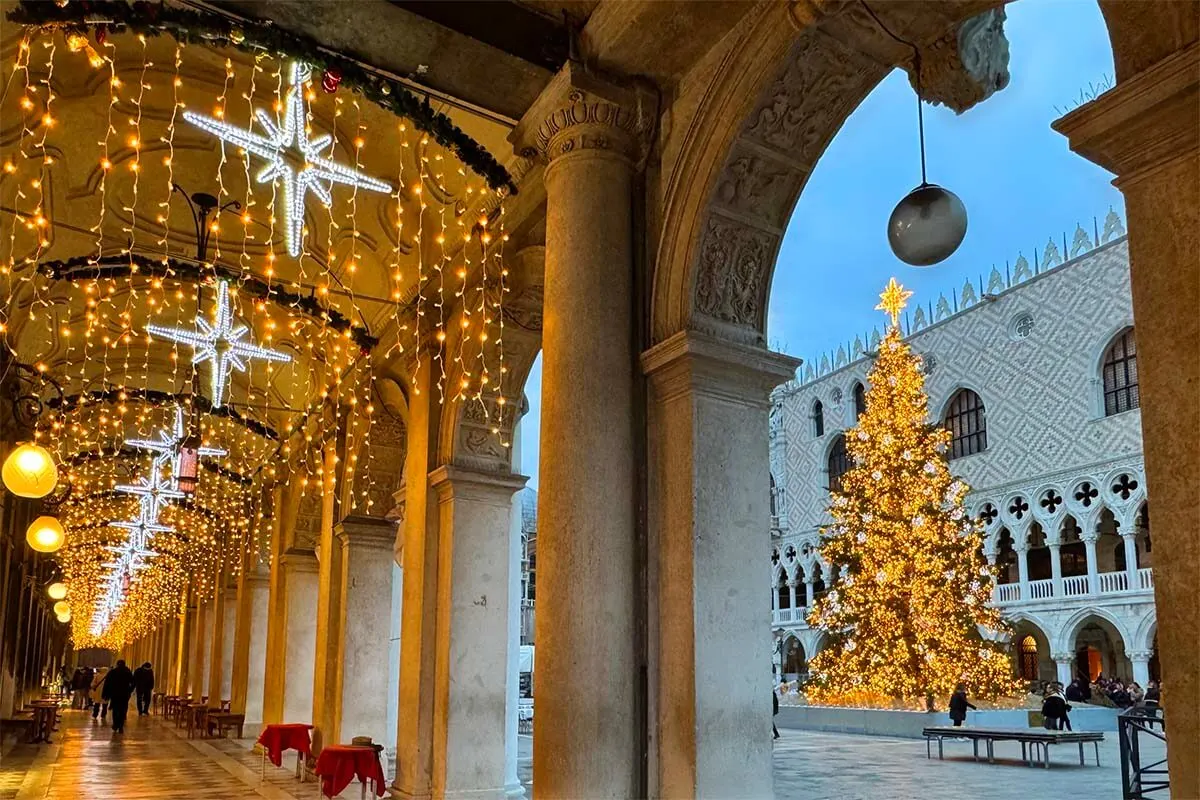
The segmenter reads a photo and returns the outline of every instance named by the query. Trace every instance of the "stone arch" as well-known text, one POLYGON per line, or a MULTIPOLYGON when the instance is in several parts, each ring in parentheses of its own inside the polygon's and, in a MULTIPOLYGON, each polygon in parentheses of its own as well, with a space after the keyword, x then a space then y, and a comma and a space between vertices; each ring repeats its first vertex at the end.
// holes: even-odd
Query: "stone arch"
POLYGON ((1031 680, 1055 680, 1056 673, 1051 637, 1048 632, 1051 628, 1041 619, 1035 615, 1023 612, 1005 616, 1013 631, 1010 639, 1016 675, 1031 680), (1036 675, 1025 675, 1022 669, 1022 649, 1023 639, 1027 636, 1031 636, 1036 644, 1037 666, 1036 675))
POLYGON ((1129 647, 1128 643, 1133 641, 1133 635, 1126 627, 1119 617, 1103 606, 1087 606, 1077 610, 1068 617, 1059 629, 1054 648, 1056 652, 1068 652, 1073 651, 1076 639, 1080 631, 1088 621, 1094 618, 1106 622, 1115 632, 1119 638, 1119 644, 1123 647, 1129 647))
MULTIPOLYGON (((660 229, 652 291, 651 334, 655 343, 687 328, 758 346, 764 345, 767 299, 783 230, 813 168, 845 120, 888 72, 912 57, 883 34, 858 3, 803 2, 757 6, 723 42, 713 59, 712 79, 684 90, 679 106, 697 109, 665 145, 664 219, 660 229)), ((1186 3, 1159 2, 1132 4, 1115 0, 1100 0, 1120 83, 1198 37, 1196 18, 1186 3)), ((986 1, 891 6, 879 12, 896 33, 926 49, 943 38, 955 37, 961 23, 1002 3, 986 1)), ((980 100, 976 93, 961 108, 980 100)), ((926 94, 938 92, 926 82, 926 94)))
POLYGON ((1131 639, 1127 646, 1132 650, 1153 651, 1157 634, 1157 617, 1155 608, 1151 607, 1137 624, 1131 639))

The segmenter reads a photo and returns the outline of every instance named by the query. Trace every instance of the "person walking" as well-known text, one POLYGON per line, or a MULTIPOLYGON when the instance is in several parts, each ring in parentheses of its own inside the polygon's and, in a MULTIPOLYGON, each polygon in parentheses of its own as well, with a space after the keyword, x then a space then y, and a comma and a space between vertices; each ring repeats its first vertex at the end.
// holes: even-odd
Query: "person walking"
POLYGON ((774 722, 774 717, 778 715, 779 711, 779 701, 777 692, 772 689, 773 711, 773 717, 772 721, 773 737, 776 740, 780 738, 780 734, 774 722))
POLYGON ((966 718, 968 708, 973 710, 977 710, 975 706, 968 701, 965 684, 963 683, 958 683, 955 690, 950 699, 949 704, 949 715, 952 721, 954 727, 961 727, 966 718))
POLYGON ((136 694, 136 703, 138 715, 142 716, 149 713, 155 681, 151 663, 146 662, 132 672, 136 694))
POLYGON ((126 665, 124 660, 118 660, 116 665, 105 678, 102 696, 107 701, 112 712, 112 728, 115 733, 123 733, 130 697, 134 690, 135 683, 133 673, 126 665))
POLYGON ((105 721, 109 706, 104 688, 104 684, 110 670, 106 667, 98 667, 95 672, 90 684, 90 696, 92 704, 92 720, 98 719, 105 721))

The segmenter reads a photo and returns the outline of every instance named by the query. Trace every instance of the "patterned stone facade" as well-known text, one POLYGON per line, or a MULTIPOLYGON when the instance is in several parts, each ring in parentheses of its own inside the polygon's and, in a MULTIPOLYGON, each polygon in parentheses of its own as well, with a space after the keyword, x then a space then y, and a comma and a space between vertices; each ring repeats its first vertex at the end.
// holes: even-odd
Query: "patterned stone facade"
MULTIPOLYGON (((1003 569, 995 600, 1014 624, 1016 640, 1032 634, 1039 645, 1040 677, 1069 676, 1079 646, 1099 627, 1106 636, 1105 670, 1145 680, 1154 643, 1154 610, 1139 409, 1105 416, 1101 373, 1104 355, 1114 338, 1133 325, 1127 245, 1119 219, 1111 213, 1097 244, 1080 228, 1065 263, 1053 241, 1032 270, 1023 258, 1007 276, 994 270, 988 282, 967 286, 950 301, 944 298, 908 316, 908 341, 925 360, 931 417, 941 420, 959 389, 976 391, 986 408, 987 449, 952 461, 952 470, 972 486, 967 508, 986 523, 985 555, 1003 569), (1068 567, 1049 567, 1061 551, 1072 559, 1068 567)), ((854 343, 851 357, 844 347, 775 392, 771 420, 771 460, 775 513, 771 559, 772 603, 781 666, 797 642, 808 656, 820 647, 821 632, 809 629, 803 618, 813 593, 836 572, 818 558, 819 528, 828 522, 828 458, 838 436, 855 423, 855 384, 866 381, 875 334, 868 334, 868 344, 854 343), (819 401, 824 429, 819 432, 813 411, 819 401)))

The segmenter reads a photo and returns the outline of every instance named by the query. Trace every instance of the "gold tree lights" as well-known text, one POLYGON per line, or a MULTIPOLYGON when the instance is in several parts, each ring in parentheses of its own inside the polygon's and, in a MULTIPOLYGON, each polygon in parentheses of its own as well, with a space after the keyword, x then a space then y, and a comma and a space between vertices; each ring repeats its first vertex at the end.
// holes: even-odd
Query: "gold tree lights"
POLYGON ((902 340, 897 321, 908 295, 892 278, 879 306, 892 320, 870 374, 866 410, 845 437, 851 466, 831 488, 833 524, 823 530, 822 559, 838 569, 837 578, 811 611, 809 623, 828 632, 829 644, 810 661, 810 682, 805 691, 812 702, 832 705, 917 706, 949 695, 961 681, 972 694, 990 698, 1008 694, 1016 687, 1005 647, 985 634, 1004 630, 999 611, 989 606, 995 577, 982 554, 983 533, 979 523, 968 515, 962 502, 970 487, 950 474, 945 454, 951 434, 940 425, 930 424, 920 360, 902 340))
POLYGON ((58 381, 67 400, 48 406, 31 438, 50 452, 70 493, 57 514, 66 532, 60 560, 76 645, 117 646, 150 631, 176 613, 187 595, 202 600, 238 568, 244 551, 267 552, 272 511, 261 503, 277 480, 294 481, 311 493, 336 482, 343 513, 374 513, 370 432, 378 401, 372 386, 377 368, 397 378, 424 357, 433 360, 437 401, 456 407, 477 403, 503 446, 506 372, 503 342, 506 283, 504 217, 495 190, 420 126, 295 66, 295 58, 261 49, 249 54, 210 42, 186 44, 165 36, 77 26, 31 28, 4 56, 0 126, 0 336, 12 356, 58 381), (195 493, 166 503, 148 564, 128 577, 123 602, 101 634, 89 630, 114 548, 129 542, 129 532, 110 523, 137 517, 139 502, 116 489, 145 479, 153 459, 126 442, 152 440, 171 425, 178 407, 186 416, 188 437, 227 454, 202 461, 195 493), (253 356, 216 373, 199 320, 241 333, 253 356), (197 220, 191 192, 211 194, 218 210, 197 220), (338 439, 336 476, 328 476, 323 444, 338 439), (286 136, 302 158, 273 149, 286 136), (232 129, 246 133, 244 142, 213 135, 232 129), (272 362, 254 358, 266 352, 286 355, 272 362), (314 163, 337 179, 304 168, 314 163))

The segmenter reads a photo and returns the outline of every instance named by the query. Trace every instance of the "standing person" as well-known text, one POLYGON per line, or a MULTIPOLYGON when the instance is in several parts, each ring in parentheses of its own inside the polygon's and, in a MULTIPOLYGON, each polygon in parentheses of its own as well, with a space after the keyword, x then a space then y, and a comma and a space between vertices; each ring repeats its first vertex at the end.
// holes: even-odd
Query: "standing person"
POLYGON ((968 708, 976 711, 976 707, 968 701, 965 684, 963 683, 958 683, 955 690, 950 699, 949 704, 949 715, 955 727, 961 727, 965 720, 968 708))
POLYGON ((123 733, 128 709, 128 703, 134 688, 134 679, 133 674, 122 660, 118 660, 116 665, 108 674, 104 681, 103 698, 108 701, 113 715, 112 720, 112 728, 115 733, 123 733))
POLYGON ((1158 682, 1151 680, 1148 684, 1144 697, 1144 704, 1148 707, 1157 707, 1160 703, 1160 687, 1158 682))
POLYGON ((98 719, 105 721, 109 706, 104 685, 107 676, 110 671, 107 667, 100 667, 96 669, 90 685, 90 694, 92 702, 92 720, 98 719))
POLYGON ((1042 714, 1044 718, 1044 727, 1048 730, 1056 730, 1071 729, 1067 713, 1069 709, 1064 696, 1058 688, 1058 684, 1051 684, 1044 699, 1042 707, 1042 714))
POLYGON ((779 701, 777 692, 773 689, 772 693, 773 707, 773 717, 772 721, 773 737, 775 739, 780 739, 780 734, 774 722, 774 716, 777 716, 779 712, 779 701))
POLYGON ((89 709, 92 705, 91 694, 91 685, 94 678, 95 670, 89 666, 82 669, 80 692, 81 690, 81 707, 85 710, 89 709))
POLYGON ((1065 694, 1065 699, 1069 702, 1085 702, 1084 689, 1079 678, 1077 676, 1067 688, 1065 694))
POLYGON ((72 673, 65 663, 60 667, 58 681, 60 685, 61 694, 65 696, 71 694, 72 673))
POLYGON ((149 711, 155 682, 151 662, 146 662, 133 672, 133 677, 136 694, 136 703, 139 716, 147 715, 149 711))
POLYGON ((72 692, 72 708, 77 709, 83 708, 84 688, 85 682, 83 669, 77 667, 72 675, 70 685, 72 692))

